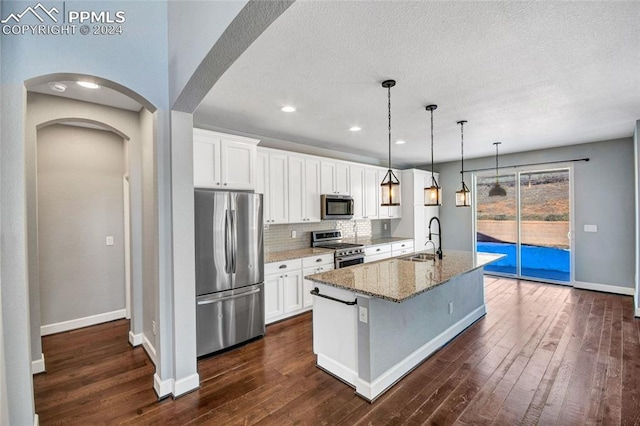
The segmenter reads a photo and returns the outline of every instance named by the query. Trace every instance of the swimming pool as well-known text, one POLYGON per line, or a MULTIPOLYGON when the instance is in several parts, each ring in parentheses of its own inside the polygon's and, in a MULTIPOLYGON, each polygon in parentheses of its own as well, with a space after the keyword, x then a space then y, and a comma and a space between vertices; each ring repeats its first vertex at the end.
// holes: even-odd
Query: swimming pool
MULTIPOLYGON (((521 245, 521 276, 567 282, 571 280, 570 273, 570 250, 558 248, 527 245, 521 245)), ((491 242, 477 242, 477 251, 482 252, 506 254, 507 257, 484 267, 485 271, 512 274, 517 274, 516 255, 516 245, 513 243, 491 242)))

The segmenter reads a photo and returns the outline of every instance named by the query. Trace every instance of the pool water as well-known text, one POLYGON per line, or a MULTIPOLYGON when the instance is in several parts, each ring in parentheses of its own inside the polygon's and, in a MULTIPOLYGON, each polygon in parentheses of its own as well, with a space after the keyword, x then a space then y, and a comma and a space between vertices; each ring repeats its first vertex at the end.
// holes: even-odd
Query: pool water
MULTIPOLYGON (((570 282, 570 250, 558 248, 527 245, 521 245, 521 276, 535 278, 566 282, 570 282)), ((517 274, 516 257, 516 245, 513 243, 489 242, 477 242, 477 251, 482 252, 506 254, 507 257, 484 267, 485 271, 512 274, 517 274)))

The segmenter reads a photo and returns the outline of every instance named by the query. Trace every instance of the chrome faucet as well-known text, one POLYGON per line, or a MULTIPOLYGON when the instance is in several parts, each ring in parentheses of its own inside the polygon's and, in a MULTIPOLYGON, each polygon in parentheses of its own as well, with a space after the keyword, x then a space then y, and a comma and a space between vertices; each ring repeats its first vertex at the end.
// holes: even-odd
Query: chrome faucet
POLYGON ((435 243, 431 240, 429 240, 425 242, 425 248, 430 242, 433 247, 434 255, 434 262, 436 258, 436 248, 435 243))
MULTIPOLYGON (((439 259, 443 259, 442 247, 441 249, 442 239, 442 235, 441 224, 438 218, 434 216, 430 219, 429 224, 429 233, 428 237, 431 242, 432 240, 432 235, 437 235, 439 238, 439 245, 437 250, 436 253, 437 254, 439 259), (432 223, 435 220, 438 224, 438 233, 432 233, 431 229, 432 223)), ((434 242, 434 246, 435 248, 435 244, 434 242)))

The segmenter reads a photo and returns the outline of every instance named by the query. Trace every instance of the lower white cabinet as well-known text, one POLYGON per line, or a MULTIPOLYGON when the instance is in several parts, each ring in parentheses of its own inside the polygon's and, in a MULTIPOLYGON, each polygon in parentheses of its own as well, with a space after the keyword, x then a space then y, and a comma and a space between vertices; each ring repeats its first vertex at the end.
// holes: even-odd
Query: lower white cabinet
POLYGON ((392 249, 391 256, 398 256, 406 254, 414 253, 414 240, 406 240, 408 241, 403 241, 391 244, 392 249))
POLYGON ((321 255, 265 264, 265 323, 267 324, 287 318, 309 310, 312 306, 312 297, 310 293, 313 283, 307 280, 303 280, 304 276, 327 271, 333 268, 334 254, 330 253, 321 255))
POLYGON ((386 259, 392 256, 391 253, 391 248, 392 250, 391 244, 384 244, 382 245, 378 245, 369 247, 365 247, 364 252, 365 250, 365 258, 364 262, 367 263, 386 259))
MULTIPOLYGON (((331 255, 329 261, 322 264, 311 266, 313 267, 308 267, 303 270, 303 277, 314 274, 328 271, 334 269, 334 264, 333 255, 331 255)), ((313 297, 310 292, 316 285, 311 281, 304 279, 303 282, 303 308, 308 308, 312 307, 313 303, 313 297)))

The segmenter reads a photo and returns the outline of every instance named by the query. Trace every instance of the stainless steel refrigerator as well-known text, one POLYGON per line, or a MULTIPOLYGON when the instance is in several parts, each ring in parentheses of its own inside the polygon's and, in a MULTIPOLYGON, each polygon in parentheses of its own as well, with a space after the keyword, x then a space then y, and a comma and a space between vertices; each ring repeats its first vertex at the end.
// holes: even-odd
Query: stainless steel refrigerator
POLYGON ((195 189, 195 232, 197 352, 198 356, 209 354, 265 334, 264 315, 264 274, 263 251, 263 207, 261 194, 234 192, 224 192, 201 189, 195 189))

